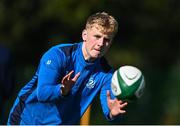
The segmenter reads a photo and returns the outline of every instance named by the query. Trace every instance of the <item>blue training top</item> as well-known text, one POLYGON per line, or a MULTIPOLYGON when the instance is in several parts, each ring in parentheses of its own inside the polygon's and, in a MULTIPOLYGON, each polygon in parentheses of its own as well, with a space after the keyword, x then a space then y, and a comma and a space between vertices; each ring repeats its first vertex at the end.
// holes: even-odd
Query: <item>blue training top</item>
MULTIPOLYGON (((42 57, 40 64, 36 73, 30 82, 29 82, 23 87, 19 93, 17 98, 11 110, 8 121, 8 124, 63 124, 78 124, 82 116, 97 94, 100 92, 100 99, 104 115, 109 121, 109 110, 107 104, 107 98, 106 94, 107 90, 111 90, 110 86, 113 70, 107 63, 104 57, 101 58, 92 63, 86 62, 83 56, 82 51, 82 42, 78 43, 72 44, 63 44, 57 45, 48 50, 42 57), (67 96, 62 96, 60 92, 61 81, 64 76, 72 70, 74 70, 73 76, 79 72, 81 73, 79 77, 67 96)), ((112 99, 114 97, 111 92, 112 99)))

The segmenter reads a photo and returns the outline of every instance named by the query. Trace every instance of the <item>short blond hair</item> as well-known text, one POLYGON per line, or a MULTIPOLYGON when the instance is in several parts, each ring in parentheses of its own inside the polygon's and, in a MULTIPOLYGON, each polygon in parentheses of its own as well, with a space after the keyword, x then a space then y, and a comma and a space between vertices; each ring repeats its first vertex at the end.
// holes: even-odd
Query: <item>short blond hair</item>
POLYGON ((118 23, 114 17, 105 12, 100 12, 96 13, 90 16, 87 20, 86 25, 86 29, 88 29, 94 27, 95 25, 99 25, 98 26, 103 33, 112 33, 114 36, 118 31, 118 23))

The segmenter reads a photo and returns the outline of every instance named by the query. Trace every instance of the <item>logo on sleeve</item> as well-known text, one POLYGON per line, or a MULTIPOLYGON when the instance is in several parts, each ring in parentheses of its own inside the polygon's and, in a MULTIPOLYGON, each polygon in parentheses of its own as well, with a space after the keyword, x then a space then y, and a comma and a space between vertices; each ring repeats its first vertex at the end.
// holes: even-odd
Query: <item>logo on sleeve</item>
POLYGON ((93 77, 90 77, 90 78, 87 84, 86 83, 86 87, 90 89, 94 88, 96 82, 93 77))
POLYGON ((48 65, 52 64, 51 63, 51 60, 49 60, 45 63, 48 65))

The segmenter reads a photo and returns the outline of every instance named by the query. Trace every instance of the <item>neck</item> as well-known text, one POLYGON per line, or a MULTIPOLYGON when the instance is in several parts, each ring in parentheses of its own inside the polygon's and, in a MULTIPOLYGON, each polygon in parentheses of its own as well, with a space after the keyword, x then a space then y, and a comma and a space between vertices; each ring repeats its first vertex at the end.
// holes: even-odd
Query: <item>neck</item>
POLYGON ((83 42, 82 49, 83 56, 86 62, 93 62, 97 59, 92 58, 88 52, 86 48, 84 43, 83 42))

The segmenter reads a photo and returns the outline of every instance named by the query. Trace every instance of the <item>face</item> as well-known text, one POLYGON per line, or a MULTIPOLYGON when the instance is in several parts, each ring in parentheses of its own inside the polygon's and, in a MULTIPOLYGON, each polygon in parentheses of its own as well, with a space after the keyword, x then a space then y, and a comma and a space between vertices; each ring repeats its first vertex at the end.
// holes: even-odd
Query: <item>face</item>
POLYGON ((98 25, 97 27, 93 27, 88 29, 86 29, 82 32, 82 36, 84 43, 83 41, 83 45, 82 49, 85 60, 92 61, 93 61, 98 58, 103 56, 108 50, 111 45, 113 37, 112 34, 108 33, 103 33, 99 28, 98 30, 98 25))

